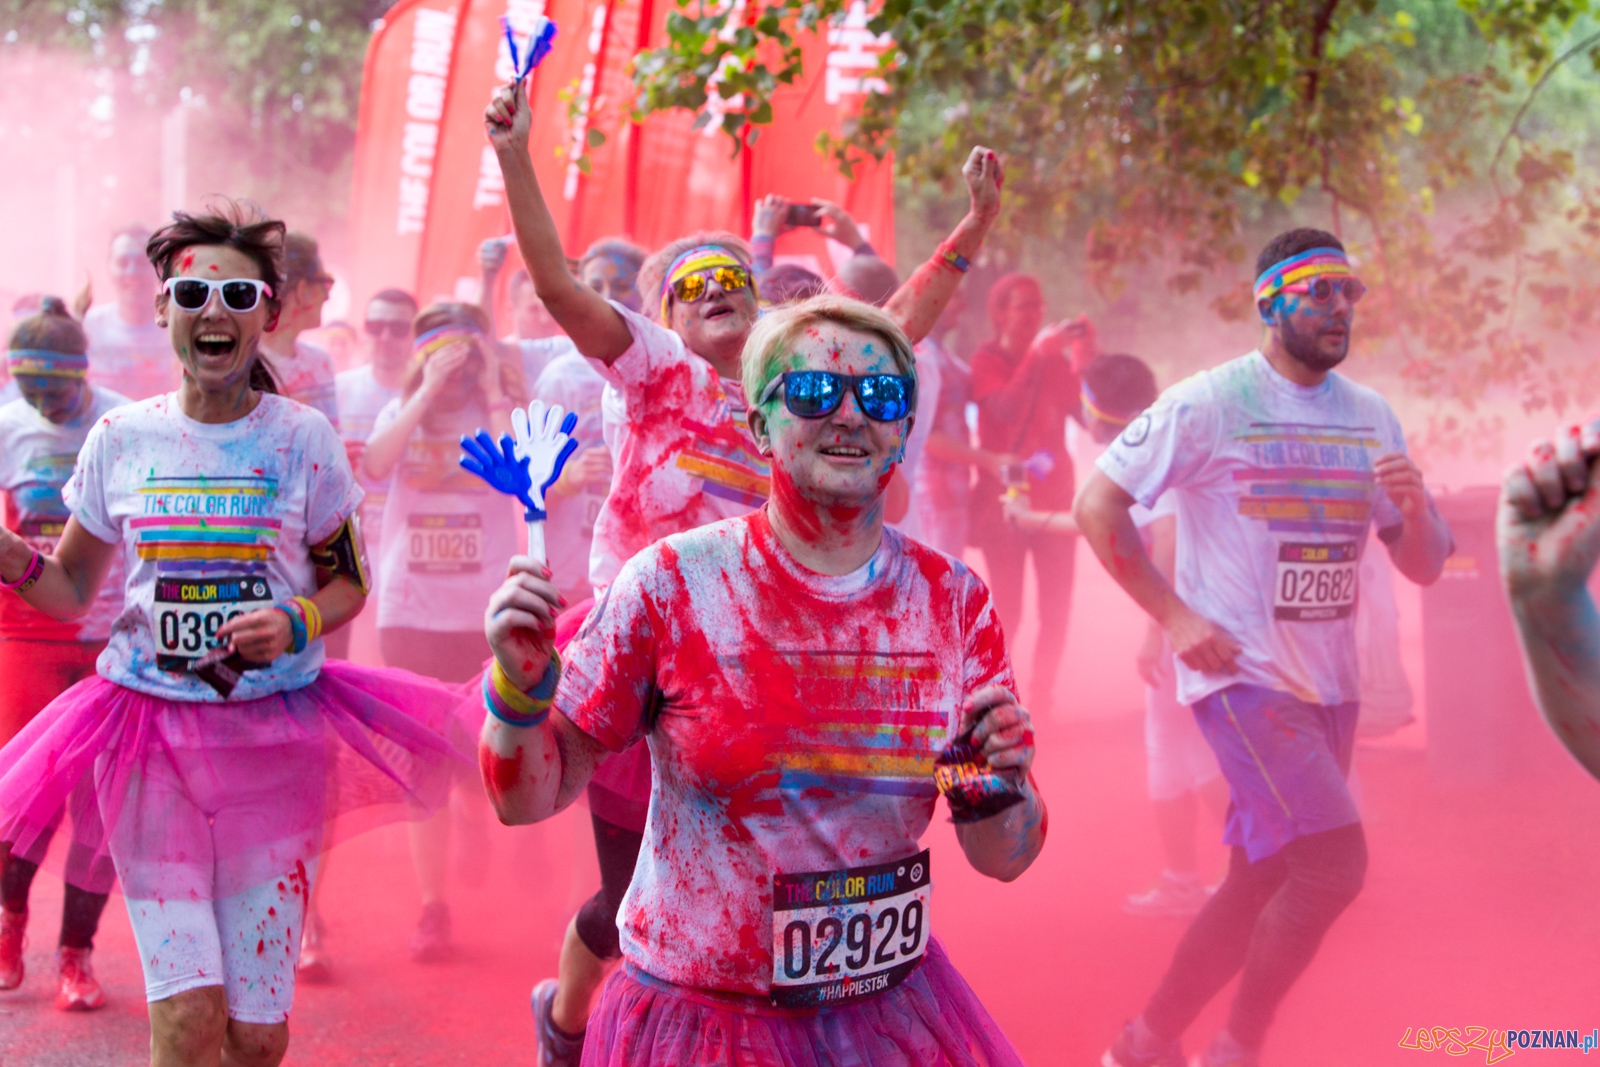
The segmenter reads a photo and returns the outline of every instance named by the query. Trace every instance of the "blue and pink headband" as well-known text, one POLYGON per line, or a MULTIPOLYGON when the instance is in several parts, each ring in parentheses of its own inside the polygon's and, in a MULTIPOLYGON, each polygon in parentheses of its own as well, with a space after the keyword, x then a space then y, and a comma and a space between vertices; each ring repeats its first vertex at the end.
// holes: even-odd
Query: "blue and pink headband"
POLYGON ((88 372, 88 357, 84 354, 72 354, 43 349, 9 349, 7 355, 7 366, 12 376, 32 376, 86 379, 88 372))
POLYGON ((1345 252, 1337 248, 1322 247, 1308 250, 1283 260, 1269 268, 1258 277, 1255 284, 1255 301, 1268 300, 1306 278, 1328 275, 1354 276, 1345 252))

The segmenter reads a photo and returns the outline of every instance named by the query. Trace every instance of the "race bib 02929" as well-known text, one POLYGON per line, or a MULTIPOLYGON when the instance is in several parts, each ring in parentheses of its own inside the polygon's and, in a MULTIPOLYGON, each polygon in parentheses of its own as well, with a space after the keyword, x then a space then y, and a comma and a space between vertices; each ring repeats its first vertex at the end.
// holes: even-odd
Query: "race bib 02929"
POLYGON ((218 632, 226 622, 242 614, 272 606, 273 600, 267 580, 263 577, 221 577, 200 579, 180 578, 157 578, 154 607, 155 639, 158 669, 172 671, 187 671, 193 661, 219 645, 218 632))
POLYGON ((1274 603, 1274 619, 1290 621, 1324 621, 1350 617, 1356 603, 1359 565, 1358 543, 1354 541, 1320 543, 1283 543, 1279 545, 1274 603))
POLYGON ((773 968, 770 998, 779 1007, 812 1007, 844 1004, 887 991, 902 982, 919 965, 929 939, 930 852, 925 850, 915 856, 885 864, 834 871, 775 875, 773 882, 773 968))
POLYGON ((407 570, 413 573, 477 573, 482 566, 482 517, 475 513, 438 515, 414 514, 408 516, 407 543, 407 570))

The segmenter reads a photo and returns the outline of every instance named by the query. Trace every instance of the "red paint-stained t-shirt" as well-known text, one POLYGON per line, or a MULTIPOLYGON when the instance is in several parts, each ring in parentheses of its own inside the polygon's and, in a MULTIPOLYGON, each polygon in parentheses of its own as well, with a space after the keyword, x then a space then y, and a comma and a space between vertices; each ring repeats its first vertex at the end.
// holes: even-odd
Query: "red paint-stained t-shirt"
POLYGON ((878 553, 855 573, 831 578, 803 569, 776 541, 764 511, 668 538, 639 554, 625 568, 568 649, 555 706, 613 752, 644 736, 656 767, 644 849, 618 918, 624 955, 650 974, 690 987, 761 994, 771 986, 772 876, 884 863, 916 854, 935 809, 933 759, 957 724, 964 698, 988 684, 1014 685, 1002 633, 985 585, 962 564, 886 528, 878 553))
POLYGON ((614 472, 611 489, 595 521, 589 578, 596 590, 609 586, 628 559, 663 537, 750 512, 764 502, 769 490, 769 467, 757 451, 745 422, 746 405, 740 382, 721 378, 709 362, 689 351, 675 332, 614 303, 635 338, 632 346, 609 366, 597 360, 590 362, 619 393, 626 413, 622 423, 614 428, 614 472))

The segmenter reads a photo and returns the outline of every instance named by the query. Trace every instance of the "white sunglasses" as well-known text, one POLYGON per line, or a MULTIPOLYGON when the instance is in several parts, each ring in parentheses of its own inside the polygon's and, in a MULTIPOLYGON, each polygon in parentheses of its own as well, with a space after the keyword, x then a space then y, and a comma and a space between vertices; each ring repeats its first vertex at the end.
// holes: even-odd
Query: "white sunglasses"
POLYGON ((264 281, 253 279, 233 279, 215 280, 186 277, 167 278, 164 288, 179 308, 188 311, 200 311, 207 305, 214 291, 221 291, 223 304, 229 311, 248 312, 257 308, 263 292, 269 297, 274 295, 272 287, 264 281))

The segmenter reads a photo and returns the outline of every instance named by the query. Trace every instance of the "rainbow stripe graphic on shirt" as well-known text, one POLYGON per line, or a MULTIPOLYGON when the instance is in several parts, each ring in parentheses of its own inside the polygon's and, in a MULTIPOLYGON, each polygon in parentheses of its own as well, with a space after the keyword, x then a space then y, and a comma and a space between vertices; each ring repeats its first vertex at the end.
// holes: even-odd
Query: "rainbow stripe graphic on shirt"
POLYGON ((779 789, 790 791, 820 790, 922 797, 936 796, 933 780, 934 760, 946 737, 947 712, 928 706, 943 676, 935 657, 925 652, 898 653, 811 651, 779 652, 780 659, 793 671, 793 685, 806 702, 811 722, 791 734, 767 756, 768 766, 780 772, 779 789))
POLYGON ((128 523, 136 533, 136 548, 141 560, 154 560, 160 573, 199 573, 224 572, 235 575, 263 574, 281 531, 281 521, 276 517, 278 488, 276 479, 261 477, 190 478, 150 476, 140 490, 143 514, 128 523))
POLYGON ((754 442, 729 420, 714 428, 685 417, 681 426, 693 435, 692 443, 676 457, 675 466, 702 480, 705 493, 755 508, 763 505, 770 492, 770 467, 755 450, 754 442))
POLYGON ((1239 514, 1267 523, 1270 531, 1355 536, 1363 534, 1370 521, 1375 482, 1372 466, 1373 451, 1381 446, 1374 427, 1317 426, 1298 424, 1254 423, 1233 437, 1248 446, 1252 465, 1233 472, 1234 481, 1248 484, 1239 502, 1239 514))

